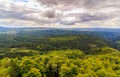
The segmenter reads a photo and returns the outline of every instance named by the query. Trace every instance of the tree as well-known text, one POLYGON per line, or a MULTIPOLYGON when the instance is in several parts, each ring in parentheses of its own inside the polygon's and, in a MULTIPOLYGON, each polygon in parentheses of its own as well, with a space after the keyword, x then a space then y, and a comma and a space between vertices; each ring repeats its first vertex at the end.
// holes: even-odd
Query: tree
POLYGON ((30 68, 30 71, 24 74, 23 73, 23 77, 42 77, 41 73, 40 73, 39 69, 34 68, 30 68))

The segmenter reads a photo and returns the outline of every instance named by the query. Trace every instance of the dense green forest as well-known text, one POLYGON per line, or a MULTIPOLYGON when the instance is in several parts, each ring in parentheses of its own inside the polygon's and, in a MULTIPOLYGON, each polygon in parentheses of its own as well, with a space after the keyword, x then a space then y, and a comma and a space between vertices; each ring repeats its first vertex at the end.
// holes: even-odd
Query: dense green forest
POLYGON ((10 33, 5 33, 6 31, 5 32, 0 34, 0 77, 120 77, 120 34, 119 32, 97 31, 85 31, 65 30, 31 30, 33 31, 26 29, 28 30, 19 30, 19 32, 14 31, 14 33, 10 31, 8 32, 10 33))

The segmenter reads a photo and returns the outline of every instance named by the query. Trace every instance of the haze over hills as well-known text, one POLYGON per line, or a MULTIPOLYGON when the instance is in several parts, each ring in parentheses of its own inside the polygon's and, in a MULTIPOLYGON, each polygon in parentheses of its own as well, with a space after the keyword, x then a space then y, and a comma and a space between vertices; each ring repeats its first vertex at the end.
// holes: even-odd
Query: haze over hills
POLYGON ((87 34, 103 37, 109 39, 113 39, 119 37, 120 35, 120 29, 118 28, 50 28, 40 27, 36 27, 32 28, 34 27, 20 28, 14 28, 4 27, 0 27, 0 34, 7 34, 11 35, 9 34, 14 35, 12 34, 19 36, 24 36, 22 35, 26 36, 24 35, 28 36, 26 35, 33 36, 41 36, 45 35, 45 36, 49 35, 47 36, 52 35, 72 35, 76 34, 74 35, 79 34, 87 34))
POLYGON ((0 31, 2 32, 3 31, 7 31, 12 30, 16 31, 29 30, 67 30, 80 31, 96 31, 109 32, 120 32, 120 28, 54 28, 46 27, 48 28, 44 27, 29 27, 23 28, 25 27, 20 28, 16 28, 12 27, 13 28, 7 27, 0 27, 0 31))

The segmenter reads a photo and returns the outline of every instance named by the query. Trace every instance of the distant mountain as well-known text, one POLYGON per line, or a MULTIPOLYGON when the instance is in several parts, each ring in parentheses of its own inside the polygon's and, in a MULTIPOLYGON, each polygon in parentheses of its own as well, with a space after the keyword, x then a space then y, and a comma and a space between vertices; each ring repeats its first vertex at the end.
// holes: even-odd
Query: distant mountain
POLYGON ((120 28, 51 28, 47 27, 49 28, 43 27, 34 27, 20 28, 16 28, 4 27, 0 27, 0 34, 3 33, 5 34, 8 33, 6 34, 10 33, 8 34, 15 33, 19 33, 21 35, 22 34, 23 35, 27 34, 31 35, 32 34, 36 36, 37 34, 37 36, 42 34, 43 35, 47 35, 52 34, 50 35, 55 35, 60 34, 58 35, 65 34, 63 35, 70 34, 89 34, 98 35, 106 37, 110 36, 108 37, 112 38, 114 36, 120 36, 120 28))
POLYGON ((81 31, 96 31, 109 32, 120 32, 120 28, 54 28, 46 27, 48 28, 44 27, 31 27, 23 28, 25 27, 20 28, 16 28, 4 27, 0 27, 0 31, 4 31, 13 30, 19 31, 24 30, 68 30, 81 31))
POLYGON ((4 27, 0 27, 0 31, 7 31, 9 28, 4 27))
POLYGON ((120 28, 69 28, 68 30, 83 31, 96 31, 109 32, 120 32, 120 28))
POLYGON ((30 31, 31 29, 31 31, 34 30, 59 30, 56 28, 52 28, 40 27, 27 27, 23 28, 25 27, 20 28, 16 28, 4 27, 0 27, 0 31, 6 31, 10 30, 14 31, 12 30, 17 31, 25 31, 23 30, 27 31, 26 30, 30 31))

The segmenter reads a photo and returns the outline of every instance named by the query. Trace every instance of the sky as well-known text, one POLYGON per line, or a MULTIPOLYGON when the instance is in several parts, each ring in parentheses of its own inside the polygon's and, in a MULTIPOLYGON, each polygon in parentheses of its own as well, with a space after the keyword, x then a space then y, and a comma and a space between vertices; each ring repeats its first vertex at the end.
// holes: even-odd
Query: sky
POLYGON ((120 0, 0 0, 0 26, 7 27, 45 27, 62 28, 120 28, 120 0))

